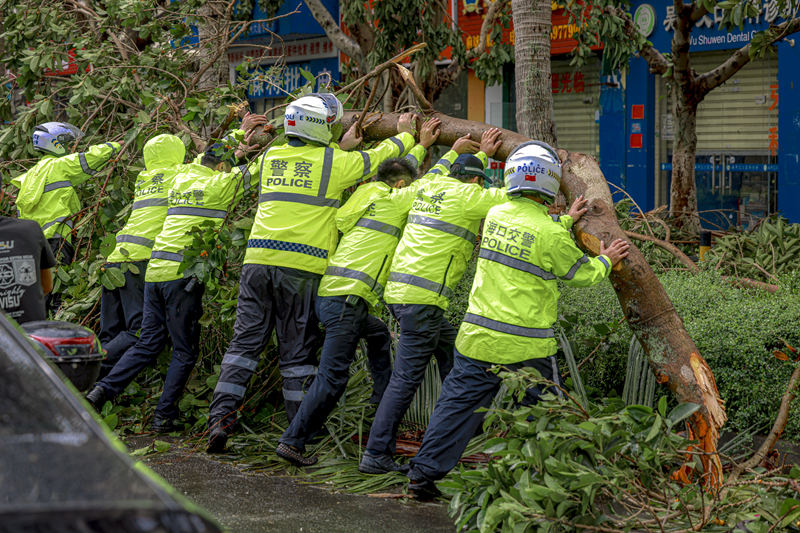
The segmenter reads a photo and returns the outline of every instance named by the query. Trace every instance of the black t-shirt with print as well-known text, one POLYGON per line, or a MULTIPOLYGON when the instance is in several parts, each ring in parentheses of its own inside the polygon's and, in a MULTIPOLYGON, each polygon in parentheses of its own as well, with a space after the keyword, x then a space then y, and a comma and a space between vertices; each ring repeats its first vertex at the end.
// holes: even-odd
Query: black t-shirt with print
POLYGON ((0 216, 0 308, 19 323, 46 319, 45 299, 40 280, 40 270, 54 267, 56 262, 50 247, 39 225, 34 221, 0 216))

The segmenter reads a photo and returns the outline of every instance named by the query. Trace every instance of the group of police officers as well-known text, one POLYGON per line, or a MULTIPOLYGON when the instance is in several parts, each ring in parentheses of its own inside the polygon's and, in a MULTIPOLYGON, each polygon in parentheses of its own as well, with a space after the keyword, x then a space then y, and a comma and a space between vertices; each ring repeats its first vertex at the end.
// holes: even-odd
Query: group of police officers
MULTIPOLYGON (((170 133, 155 136, 143 146, 144 170, 138 174, 130 215, 107 262, 125 272, 124 286, 102 292, 100 339, 108 354, 101 378, 86 396, 96 409, 122 392, 143 368, 153 363, 170 338, 174 349, 151 428, 161 433, 176 430, 179 400, 198 357, 204 285, 179 269, 196 225, 218 228, 247 191, 257 190, 258 206, 242 266, 233 339, 224 355, 209 414, 208 452, 223 452, 251 377, 274 331, 278 340, 279 364, 289 425, 275 450, 280 457, 300 466, 314 465, 316 457, 306 454, 306 444, 319 433, 344 390, 359 339, 367 338, 374 391, 371 400, 378 405, 359 470, 371 474, 406 472, 411 493, 423 499, 437 496, 435 482, 454 467, 484 417, 477 409, 489 406, 501 383, 491 368, 498 363, 508 368, 534 367, 549 381, 560 385, 554 331, 559 281, 584 287, 605 280, 614 265, 628 255, 627 242, 601 243, 600 255, 588 258, 574 243, 568 229, 587 211, 582 196, 560 218, 547 212, 560 186, 561 164, 557 153, 548 145, 534 140, 520 145, 507 157, 503 187, 484 187, 486 163, 500 145, 500 129, 488 129, 477 143, 465 135, 420 179, 417 170, 439 135, 440 120, 431 118, 422 124, 416 145, 416 116, 407 112, 398 119, 398 133, 369 150, 356 150, 362 139, 354 125, 336 144, 331 128, 342 119, 343 107, 332 94, 316 93, 294 100, 286 109, 284 119, 285 144, 273 146, 244 165, 250 137, 266 123, 265 116, 246 115, 241 128, 211 146, 192 163, 184 164, 185 145, 170 133), (443 385, 420 451, 408 466, 394 461, 396 432, 431 359, 435 356, 443 385), (443 316, 471 257, 484 218, 477 268, 464 319, 457 330, 443 316), (388 328, 373 313, 383 301, 399 324, 401 334, 391 369, 388 328), (343 206, 341 193, 361 183, 343 206)), ((20 217, 36 220, 66 262, 73 256, 70 240, 73 217, 81 209, 74 187, 101 169, 121 148, 116 142, 96 145, 81 153, 66 153, 82 133, 66 123, 47 123, 35 128, 33 145, 47 154, 37 165, 16 179, 20 217)), ((542 391, 531 388, 523 402, 535 402, 542 391)))

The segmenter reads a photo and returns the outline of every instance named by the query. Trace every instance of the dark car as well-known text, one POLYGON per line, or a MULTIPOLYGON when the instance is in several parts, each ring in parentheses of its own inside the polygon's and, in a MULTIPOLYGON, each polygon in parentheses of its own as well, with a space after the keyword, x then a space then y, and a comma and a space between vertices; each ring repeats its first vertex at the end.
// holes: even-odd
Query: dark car
POLYGON ((179 495, 165 482, 140 463, 134 463, 126 453, 123 445, 96 421, 70 387, 63 383, 44 355, 37 352, 30 340, 0 312, 0 533, 13 532, 217 533, 221 530, 198 508, 179 495))

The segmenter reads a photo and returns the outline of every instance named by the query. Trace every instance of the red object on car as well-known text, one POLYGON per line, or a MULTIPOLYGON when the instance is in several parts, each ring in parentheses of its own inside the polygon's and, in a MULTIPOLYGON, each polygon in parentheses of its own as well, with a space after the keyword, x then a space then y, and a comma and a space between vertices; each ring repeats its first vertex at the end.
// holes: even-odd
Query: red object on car
POLYGON ((78 390, 84 391, 93 385, 99 374, 101 361, 105 358, 105 351, 101 348, 100 343, 95 334, 91 329, 72 323, 64 321, 34 321, 21 324, 22 328, 30 339, 42 347, 46 355, 59 368, 78 390))

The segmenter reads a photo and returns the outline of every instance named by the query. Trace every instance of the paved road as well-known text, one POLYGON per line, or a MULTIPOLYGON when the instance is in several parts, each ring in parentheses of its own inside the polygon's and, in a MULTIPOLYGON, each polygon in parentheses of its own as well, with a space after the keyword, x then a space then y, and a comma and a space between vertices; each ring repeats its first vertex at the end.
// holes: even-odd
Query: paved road
MULTIPOLYGON (((209 511, 230 533, 302 532, 307 533, 366 532, 452 533, 455 529, 447 514, 445 505, 332 493, 322 488, 301 483, 292 478, 245 472, 233 465, 217 461, 205 454, 186 450, 176 442, 168 452, 143 457, 144 462, 189 498, 209 511)), ((148 445, 154 437, 137 437, 127 441, 130 450, 148 445)))

